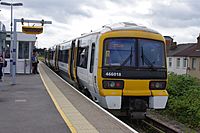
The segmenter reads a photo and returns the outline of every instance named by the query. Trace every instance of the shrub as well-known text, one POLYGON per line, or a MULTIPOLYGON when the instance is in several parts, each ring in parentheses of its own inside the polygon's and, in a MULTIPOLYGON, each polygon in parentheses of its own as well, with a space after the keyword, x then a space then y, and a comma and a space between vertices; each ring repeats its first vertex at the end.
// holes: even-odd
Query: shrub
POLYGON ((173 117, 179 121, 188 125, 191 127, 195 128, 199 128, 200 126, 200 87, 199 80, 188 75, 177 75, 173 73, 170 73, 168 76, 168 83, 167 90, 169 94, 169 97, 166 109, 167 110, 161 111, 158 112, 164 113, 173 117))

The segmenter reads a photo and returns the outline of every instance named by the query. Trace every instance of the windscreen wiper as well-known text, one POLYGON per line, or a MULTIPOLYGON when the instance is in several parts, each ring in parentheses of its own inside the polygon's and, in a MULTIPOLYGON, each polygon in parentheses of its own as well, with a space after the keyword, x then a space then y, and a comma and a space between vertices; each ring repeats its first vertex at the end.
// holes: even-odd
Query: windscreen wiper
POLYGON ((131 51, 130 55, 126 58, 120 66, 124 66, 129 60, 130 58, 130 66, 132 63, 132 56, 133 56, 132 52, 132 48, 131 46, 131 51))
POLYGON ((141 56, 143 64, 144 66, 144 63, 147 64, 149 68, 154 69, 155 69, 153 63, 148 59, 144 53, 143 48, 142 46, 141 51, 142 55, 141 56))

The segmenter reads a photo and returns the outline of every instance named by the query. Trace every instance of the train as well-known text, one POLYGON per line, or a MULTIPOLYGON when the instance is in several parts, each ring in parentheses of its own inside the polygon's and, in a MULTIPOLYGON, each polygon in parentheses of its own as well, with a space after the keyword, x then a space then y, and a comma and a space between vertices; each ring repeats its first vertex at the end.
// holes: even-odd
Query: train
POLYGON ((104 25, 101 29, 85 34, 83 34, 79 37, 55 45, 46 50, 45 55, 45 60, 46 64, 57 72, 62 72, 67 76, 69 81, 75 84, 79 90, 83 92, 102 107, 110 111, 119 115, 121 114, 129 116, 133 119, 144 119, 148 109, 165 109, 168 98, 168 93, 166 89, 167 81, 166 49, 164 37, 156 31, 146 27, 138 25, 134 23, 123 22, 109 25, 104 25))

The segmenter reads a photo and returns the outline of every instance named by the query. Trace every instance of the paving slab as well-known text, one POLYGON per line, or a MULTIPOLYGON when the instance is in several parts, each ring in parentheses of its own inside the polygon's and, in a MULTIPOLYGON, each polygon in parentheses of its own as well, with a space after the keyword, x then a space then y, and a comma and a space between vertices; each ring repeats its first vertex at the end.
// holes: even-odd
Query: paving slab
POLYGON ((0 133, 69 133, 71 132, 62 118, 56 108, 54 104, 49 96, 39 75, 16 75, 16 85, 11 85, 11 78, 9 75, 5 75, 3 81, 4 82, 0 82, 0 133))

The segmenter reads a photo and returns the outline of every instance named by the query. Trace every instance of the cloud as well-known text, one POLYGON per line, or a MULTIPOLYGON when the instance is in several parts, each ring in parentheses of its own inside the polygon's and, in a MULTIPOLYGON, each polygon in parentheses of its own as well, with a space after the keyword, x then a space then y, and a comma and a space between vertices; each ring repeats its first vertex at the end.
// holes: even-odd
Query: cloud
POLYGON ((169 3, 165 3, 159 2, 153 4, 152 9, 152 14, 149 15, 149 17, 152 17, 154 23, 156 26, 156 24, 161 26, 169 28, 176 27, 182 28, 184 27, 199 26, 200 20, 200 12, 198 12, 199 7, 200 9, 200 4, 194 4, 197 3, 196 0, 190 0, 189 2, 185 0, 177 0, 175 1, 169 1, 169 3))
MULTIPOLYGON (((191 41, 195 40, 200 28, 200 11, 199 13, 200 3, 195 0, 131 0, 18 0, 15 2, 21 2, 25 5, 22 7, 14 7, 14 14, 15 18, 38 19, 50 20, 54 23, 51 25, 46 25, 44 30, 44 34, 38 35, 38 43, 43 47, 48 47, 56 43, 60 43, 64 40, 68 40, 76 37, 83 33, 87 33, 91 30, 99 29, 102 26, 106 24, 110 24, 118 22, 133 22, 137 24, 141 24, 150 28, 154 29, 158 31, 164 35, 170 35, 175 36, 175 41, 182 42, 191 41), (187 34, 188 36, 183 38, 183 32, 184 36, 187 34)), ((2 20, 6 25, 8 30, 10 26, 10 7, 1 6, 1 12, 0 16, 2 20)))
POLYGON ((69 22, 72 15, 73 16, 90 18, 91 17, 91 13, 86 10, 83 9, 84 4, 85 5, 90 6, 97 8, 103 8, 104 4, 104 1, 92 0, 93 1, 87 0, 58 0, 60 1, 54 0, 27 0, 22 0, 23 4, 24 2, 24 7, 30 9, 33 15, 34 14, 41 14, 44 16, 49 16, 53 19, 60 22, 69 22))

